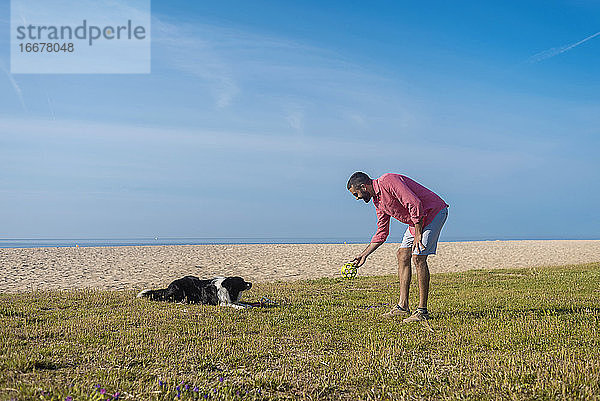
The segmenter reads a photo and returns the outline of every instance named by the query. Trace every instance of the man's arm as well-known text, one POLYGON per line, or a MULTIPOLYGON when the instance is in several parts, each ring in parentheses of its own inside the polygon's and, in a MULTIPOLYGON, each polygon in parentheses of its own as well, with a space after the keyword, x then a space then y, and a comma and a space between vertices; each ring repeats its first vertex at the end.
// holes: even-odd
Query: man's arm
POLYGON ((421 243, 422 237, 422 219, 417 223, 415 225, 415 231, 413 247, 413 251, 416 249, 419 253, 420 251, 425 249, 425 246, 421 243))
POLYGON ((389 234, 390 216, 382 211, 376 209, 377 219, 377 230, 371 240, 370 244, 358 255, 351 261, 356 267, 362 266, 365 262, 367 257, 381 245, 385 242, 389 234))
POLYGON ((381 243, 385 242, 389 234, 390 220, 391 216, 382 211, 377 209, 376 211, 377 219, 377 229, 370 242, 373 243, 381 243))
POLYGON ((384 212, 377 209, 376 211, 377 217, 377 230, 371 240, 370 244, 356 257, 351 261, 357 267, 362 266, 365 262, 367 257, 381 245, 385 242, 389 234, 390 216, 384 212))
POLYGON ((359 267, 363 265, 366 260, 366 258, 380 246, 384 243, 382 242, 372 242, 355 258, 351 261, 356 267, 359 267))

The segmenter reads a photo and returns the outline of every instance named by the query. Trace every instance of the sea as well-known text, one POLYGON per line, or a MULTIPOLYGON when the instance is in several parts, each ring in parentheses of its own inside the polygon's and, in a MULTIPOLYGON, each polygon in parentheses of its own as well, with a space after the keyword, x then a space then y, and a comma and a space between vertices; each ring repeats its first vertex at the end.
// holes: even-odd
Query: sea
MULTIPOLYGON (((235 237, 223 238, 184 238, 164 237, 122 238, 88 238, 54 239, 37 238, 33 239, 0 239, 0 248, 37 248, 60 247, 105 247, 128 246, 153 246, 176 245, 199 245, 222 244, 364 244, 369 242, 370 236, 364 237, 328 238, 308 238, 302 237, 252 238, 235 237)), ((526 238, 494 237, 464 238, 454 237, 456 238, 439 238, 443 242, 485 241, 530 240, 551 240, 558 239, 562 240, 569 239, 575 240, 590 239, 596 240, 600 238, 556 238, 552 237, 526 238)), ((401 242, 402 238, 394 238, 390 237, 387 242, 401 242)))
POLYGON ((221 244, 319 244, 328 243, 333 244, 356 243, 365 243, 371 238, 260 238, 168 238, 152 237, 154 238, 93 238, 83 239, 79 238, 67 239, 0 239, 0 248, 29 248, 52 247, 104 247, 127 246, 153 246, 176 245, 198 245, 221 244))

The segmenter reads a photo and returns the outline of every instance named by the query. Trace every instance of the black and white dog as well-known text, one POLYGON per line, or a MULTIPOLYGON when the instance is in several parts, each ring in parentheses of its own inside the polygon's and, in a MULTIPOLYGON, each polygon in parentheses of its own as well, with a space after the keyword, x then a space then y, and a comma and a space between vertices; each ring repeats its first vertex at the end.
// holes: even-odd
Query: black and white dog
POLYGON ((219 277, 208 280, 202 280, 193 276, 188 276, 174 281, 166 289, 150 290, 142 290, 137 296, 139 298, 148 298, 152 300, 193 303, 198 303, 208 305, 215 305, 228 306, 240 309, 246 307, 239 302, 243 291, 250 289, 252 284, 239 277, 219 277))

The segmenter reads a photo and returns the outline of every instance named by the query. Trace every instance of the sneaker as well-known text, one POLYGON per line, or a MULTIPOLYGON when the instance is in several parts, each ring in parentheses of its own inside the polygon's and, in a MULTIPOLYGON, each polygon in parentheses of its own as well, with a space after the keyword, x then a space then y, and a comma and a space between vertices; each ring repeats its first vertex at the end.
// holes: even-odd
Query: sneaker
POLYGON ((428 313, 424 313, 419 310, 417 310, 409 317, 403 320, 404 323, 408 323, 422 321, 426 321, 430 318, 428 313))
POLYGON ((389 311, 381 315, 381 317, 394 317, 398 316, 405 317, 410 316, 411 313, 409 309, 405 309, 398 305, 394 307, 389 311))

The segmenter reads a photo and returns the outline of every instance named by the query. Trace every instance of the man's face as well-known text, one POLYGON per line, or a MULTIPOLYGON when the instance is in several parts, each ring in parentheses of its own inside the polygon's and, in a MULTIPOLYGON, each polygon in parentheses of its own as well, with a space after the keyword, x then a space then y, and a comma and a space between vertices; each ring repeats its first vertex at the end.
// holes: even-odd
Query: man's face
POLYGON ((357 187, 353 186, 351 186, 349 190, 356 198, 358 200, 362 199, 365 203, 368 203, 371 199, 371 195, 366 189, 365 185, 363 184, 362 184, 357 187))

